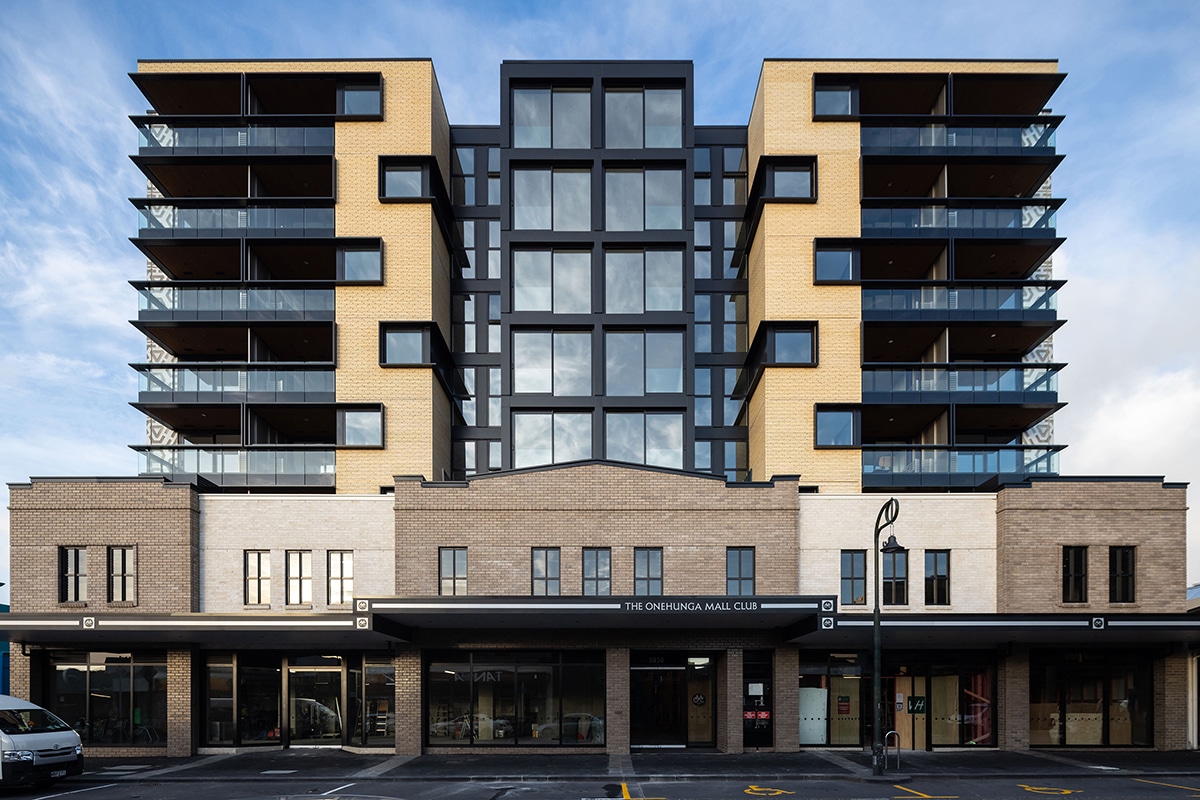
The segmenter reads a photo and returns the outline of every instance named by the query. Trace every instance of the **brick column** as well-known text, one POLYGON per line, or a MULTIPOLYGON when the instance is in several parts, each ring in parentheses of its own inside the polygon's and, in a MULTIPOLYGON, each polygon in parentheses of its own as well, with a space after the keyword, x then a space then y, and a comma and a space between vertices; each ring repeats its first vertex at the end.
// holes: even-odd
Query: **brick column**
POLYGON ((169 650, 167 654, 167 727, 166 736, 167 746, 165 755, 172 757, 186 757, 194 754, 192 714, 192 653, 187 650, 169 650))
POLYGON ((30 700, 30 658, 22 654, 19 643, 10 643, 10 695, 19 698, 30 700))
POLYGON ((607 752, 611 754, 628 754, 630 750, 630 658, 629 649, 625 647, 611 647, 606 650, 606 712, 605 729, 607 752))
POLYGON ((742 696, 743 690, 743 654, 741 649, 730 649, 717 661, 717 750, 728 753, 743 753, 743 744, 742 696))
POLYGON ((1029 688, 1030 664, 1028 648, 1015 648, 1010 654, 997 660, 997 707, 995 719, 997 728, 997 745, 1001 750, 1029 750, 1030 703, 1029 688))
POLYGON ((799 688, 798 684, 799 666, 798 648, 792 644, 775 648, 773 663, 773 722, 774 748, 776 752, 797 752, 799 748, 799 688))
POLYGON ((399 755, 422 755, 422 732, 424 728, 422 717, 422 682, 423 678, 420 651, 412 650, 395 654, 393 663, 395 672, 395 735, 396 741, 395 752, 399 755))
POLYGON ((1181 750, 1187 748, 1188 734, 1188 674, 1186 654, 1174 653, 1155 660, 1153 671, 1154 693, 1154 745, 1156 750, 1181 750))

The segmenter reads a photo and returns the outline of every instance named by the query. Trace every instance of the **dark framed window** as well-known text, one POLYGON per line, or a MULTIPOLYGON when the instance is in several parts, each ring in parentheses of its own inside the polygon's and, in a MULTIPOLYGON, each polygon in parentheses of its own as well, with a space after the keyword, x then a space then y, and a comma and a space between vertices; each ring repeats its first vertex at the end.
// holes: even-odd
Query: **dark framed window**
POLYGON ((288 605, 311 604, 312 600, 312 552, 308 550, 287 550, 285 562, 286 578, 286 597, 285 601, 288 605))
POLYGON ((606 412, 605 417, 605 457, 610 460, 678 469, 682 469, 684 421, 682 413, 668 412, 606 412))
POLYGON ((588 411, 531 411, 513 413, 512 442, 514 468, 528 467, 590 459, 592 452, 592 413, 588 411))
POLYGON ((531 548, 531 594, 535 596, 557 596, 561 593, 560 570, 560 552, 558 548, 531 548))
POLYGON ((1062 602, 1067 603, 1084 603, 1088 602, 1087 589, 1087 546, 1063 546, 1062 551, 1062 575, 1063 585, 1062 602))
POLYGON ((331 605, 344 605, 352 602, 353 594, 354 571, 353 564, 353 551, 327 551, 327 602, 331 605))
POLYGON ((907 581, 908 563, 908 551, 881 553, 881 578, 882 582, 881 591, 881 603, 885 605, 908 605, 907 581))
POLYGON ((439 594, 445 596, 461 596, 467 594, 467 548, 450 547, 448 548, 439 548, 439 594))
POLYGON ((926 550, 925 555, 925 604, 929 606, 950 604, 950 550, 926 550))
POLYGON ((591 231, 591 173, 585 169, 554 168, 515 168, 513 172, 512 192, 513 214, 513 228, 519 230, 591 231))
POLYGON ((820 447, 838 448, 845 447, 857 447, 860 443, 859 411, 857 409, 830 407, 816 409, 815 430, 815 446, 820 447))
POLYGON ((382 171, 380 193, 380 198, 399 199, 414 199, 428 197, 425 187, 424 166, 409 164, 398 165, 384 165, 382 171))
POLYGON ((727 595, 734 596, 753 596, 755 592, 755 549, 751 547, 727 547, 726 571, 727 595))
POLYGON ((353 282, 380 282, 382 278, 382 251, 381 246, 371 247, 355 247, 340 248, 338 255, 337 275, 338 281, 353 282))
POLYGON ((840 591, 841 605, 865 605, 867 601, 866 594, 866 550, 841 550, 841 580, 840 591))
POLYGON ((812 327, 804 328, 775 328, 771 338, 772 350, 770 356, 770 363, 777 364, 815 365, 817 361, 816 354, 816 328, 814 323, 812 327))
POLYGON ((512 335, 513 345, 513 394, 549 394, 557 397, 576 396, 590 396, 592 392, 592 356, 591 349, 592 335, 590 331, 514 331, 512 335))
POLYGON ((608 88, 605 92, 605 147, 612 149, 675 148, 682 147, 683 99, 681 89, 608 88))
POLYGON ((337 409, 337 445, 349 447, 383 447, 383 412, 381 408, 358 409, 337 409))
POLYGON ((108 548, 108 602, 137 603, 136 587, 136 548, 131 546, 114 546, 108 548))
POLYGON ((591 288, 591 253, 584 251, 514 250, 512 254, 513 280, 513 311, 550 311, 556 314, 588 314, 592 313, 591 288))
POLYGON ((271 575, 270 558, 270 552, 262 550, 246 550, 244 554, 244 604, 249 605, 270 605, 270 579, 271 575))
POLYGON ((610 331, 605 334, 606 393, 610 396, 638 396, 661 393, 679 393, 683 391, 684 334, 680 331, 610 331))
POLYGON ((607 548, 584 548, 582 554, 582 593, 586 596, 611 596, 611 550, 607 548))
POLYGON ((635 548, 634 555, 635 560, 634 569, 634 594, 638 596, 661 596, 663 592, 663 564, 661 548, 635 548))
POLYGON ((451 189, 451 199, 453 205, 476 205, 475 151, 474 147, 460 147, 451 149, 452 166, 451 189))
POLYGON ((381 87, 377 84, 348 84, 340 86, 340 101, 339 116, 377 116, 381 114, 381 87))
POLYGON ((774 166, 769 173, 770 181, 770 197, 776 199, 814 199, 815 193, 814 171, 812 166, 801 166, 774 166))
POLYGON ((1109 549, 1110 603, 1132 603, 1136 601, 1135 586, 1135 546, 1111 546, 1109 549))
POLYGON ((423 365, 430 361, 427 351, 426 334, 424 328, 406 328, 384 327, 382 331, 382 350, 380 363, 392 365, 423 365))
POLYGON ((831 82, 829 83, 817 83, 814 92, 814 117, 849 116, 857 114, 857 88, 848 82, 831 82))
POLYGON ((605 253, 605 311, 610 314, 640 314, 650 311, 681 311, 683 307, 684 281, 683 276, 683 253, 679 251, 610 251, 605 253))
POLYGON ((67 546, 58 548, 59 562, 59 602, 75 602, 82 603, 87 601, 87 551, 86 547, 67 546))
POLYGON ((815 251, 814 262, 814 282, 849 282, 856 281, 859 276, 859 255, 857 249, 844 247, 824 247, 818 246, 815 251))
POLYGON ((683 207, 682 171, 678 169, 609 169, 605 171, 605 231, 678 230, 682 229, 683 207))
POLYGON ((572 148, 587 149, 591 147, 591 113, 590 92, 585 88, 558 87, 553 89, 545 88, 514 88, 512 100, 513 148, 572 148))

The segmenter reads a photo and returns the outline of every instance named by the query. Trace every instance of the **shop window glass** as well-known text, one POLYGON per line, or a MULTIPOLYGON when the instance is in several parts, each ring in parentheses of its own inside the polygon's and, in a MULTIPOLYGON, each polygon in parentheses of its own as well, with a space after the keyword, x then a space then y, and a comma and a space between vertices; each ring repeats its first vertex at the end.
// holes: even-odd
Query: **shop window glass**
POLYGON ((128 745, 154 747, 165 746, 167 742, 166 705, 167 672, 163 656, 124 653, 90 652, 52 658, 55 693, 48 709, 74 727, 87 746, 128 745))
POLYGON ((376 662, 366 659, 364 665, 364 678, 365 730, 367 746, 395 747, 395 668, 390 660, 376 662))
POLYGON ((210 662, 207 666, 206 677, 205 723, 204 734, 206 743, 213 745, 232 745, 234 733, 233 694, 233 668, 232 664, 210 662))

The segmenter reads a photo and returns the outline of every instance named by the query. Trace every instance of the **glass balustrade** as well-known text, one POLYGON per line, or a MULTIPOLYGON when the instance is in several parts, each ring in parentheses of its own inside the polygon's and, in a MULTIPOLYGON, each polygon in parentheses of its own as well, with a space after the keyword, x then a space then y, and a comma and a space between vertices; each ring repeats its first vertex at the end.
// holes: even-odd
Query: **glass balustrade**
POLYGON ((862 208, 861 221, 863 232, 929 229, 1037 230, 1053 236, 1056 226, 1056 208, 1044 205, 1028 205, 1020 207, 997 207, 951 208, 944 206, 928 206, 904 208, 862 208))
POLYGON ((311 126, 260 125, 225 126, 176 124, 163 122, 138 124, 139 150, 143 155, 158 154, 185 154, 189 152, 219 152, 223 153, 243 151, 267 154, 276 153, 332 153, 334 145, 334 127, 329 125, 311 126))
POLYGON ((311 232, 319 232, 325 235, 332 235, 334 224, 334 208, 285 208, 263 207, 202 208, 182 207, 167 203, 151 203, 139 209, 139 234, 144 235, 160 231, 191 231, 217 234, 243 234, 249 231, 261 232, 272 231, 282 235, 311 232))
POLYGON ((988 447, 984 446, 955 448, 943 447, 882 448, 864 447, 862 458, 863 476, 888 476, 991 475, 1004 474, 1029 475, 1058 475, 1058 447, 1026 447, 1022 446, 988 447))
POLYGON ((152 316, 156 313, 217 312, 232 314, 254 314, 257 318, 276 315, 318 315, 322 312, 334 312, 335 292, 331 289, 254 288, 240 287, 186 287, 172 284, 157 286, 144 286, 138 289, 139 301, 138 308, 140 316, 152 316))
POLYGON ((865 127, 861 128, 861 145, 863 149, 907 151, 923 148, 945 148, 988 152, 1028 151, 1051 154, 1055 151, 1056 125, 1039 123, 1025 126, 948 126, 944 125, 865 127))
POLYGON ((139 447, 139 475, 200 475, 220 485, 335 485, 335 451, 330 449, 249 449, 234 447, 181 446, 177 447, 139 447))
POLYGON ((335 372, 331 370, 310 370, 288 369, 252 370, 233 368, 210 368, 154 366, 137 368, 141 399, 146 402, 178 402, 180 394, 202 394, 215 402, 237 402, 251 398, 263 401, 275 399, 293 399, 298 395, 306 395, 310 401, 313 395, 327 395, 331 401, 335 391, 335 372))
POLYGON ((868 393, 984 393, 1011 392, 1034 393, 1057 393, 1057 378, 1060 367, 1030 366, 1014 366, 997 368, 865 368, 862 374, 862 388, 864 395, 868 393))
POLYGON ((862 305, 864 311, 1055 311, 1057 287, 1042 285, 976 286, 956 287, 928 285, 914 288, 863 288, 862 305))

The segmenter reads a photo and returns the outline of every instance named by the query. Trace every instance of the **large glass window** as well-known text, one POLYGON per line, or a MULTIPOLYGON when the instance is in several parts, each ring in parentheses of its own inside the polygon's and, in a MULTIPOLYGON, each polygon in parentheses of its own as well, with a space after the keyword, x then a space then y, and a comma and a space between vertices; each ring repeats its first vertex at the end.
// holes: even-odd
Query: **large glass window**
POLYGON ((662 169, 628 170, 610 169, 605 172, 606 231, 678 230, 682 228, 682 172, 677 169, 662 169))
POLYGON ((75 728, 86 746, 165 746, 167 742, 167 671, 165 655, 101 652, 51 654, 54 684, 47 708, 75 728))
POLYGON ((926 550, 925 555, 925 604, 929 606, 950 604, 950 550, 926 550))
POLYGON ((605 310, 611 314, 638 314, 650 311, 680 311, 683 305, 683 253, 678 251, 610 251, 605 254, 605 310))
POLYGON ((607 548, 584 548, 582 552, 582 593, 586 596, 611 596, 611 550, 607 548))
POLYGON ((109 573, 108 602, 136 603, 137 599, 136 586, 136 548, 130 546, 108 547, 108 569, 109 573))
POLYGON ((634 594, 638 596, 663 596, 663 553, 661 548, 635 548, 634 581, 634 594))
POLYGON ((528 467, 587 459, 591 458, 592 417, 590 412, 518 412, 513 414, 513 468, 528 467))
POLYGON ((87 554, 86 547, 59 547, 59 602, 65 602, 82 603, 87 601, 87 554))
POLYGON ((558 314, 591 314, 591 253, 578 251, 514 250, 512 255, 513 263, 513 297, 514 311, 552 311, 558 314))
POLYGON ((907 605, 908 601, 907 583, 908 561, 908 551, 903 551, 888 553, 882 553, 882 575, 881 602, 885 605, 907 605))
POLYGON ((1135 603, 1135 546, 1113 546, 1109 548, 1110 570, 1110 603, 1135 603))
POLYGON ((560 578, 560 552, 558 548, 531 548, 531 593, 535 596, 556 596, 560 594, 561 583, 560 578))
POLYGON ((467 548, 448 547, 439 549, 439 594, 444 596, 467 595, 467 548))
POLYGON ((327 555, 327 568, 328 604, 333 605, 349 604, 353 597, 353 551, 329 551, 327 555))
POLYGON ((383 412, 379 409, 338 409, 338 445, 352 447, 382 447, 383 412))
POLYGON ((608 89, 605 93, 605 146, 614 149, 667 148, 678 148, 682 146, 682 91, 678 89, 608 89))
POLYGON ((681 393, 683 389, 683 334, 679 332, 633 332, 606 332, 606 393, 610 396, 640 396, 653 393, 681 393))
POLYGON ((754 588, 755 570, 755 550, 751 547, 728 547, 727 552, 727 595, 736 596, 752 596, 755 592, 754 588))
POLYGON ((586 396, 591 394, 591 332, 521 332, 513 332, 513 393, 537 393, 558 396, 586 396))
POLYGON ((866 596, 866 550, 841 550, 841 578, 840 597, 842 605, 865 605, 867 601, 866 596))
POLYGON ((286 603, 290 605, 311 604, 312 600, 312 552, 308 550, 288 550, 286 554, 286 603))
POLYGON ((513 147, 518 148, 591 148, 590 125, 590 93, 585 89, 513 89, 513 147))
POLYGON ((683 413, 608 412, 605 416, 606 457, 611 460, 681 469, 683 460, 683 413))
POLYGON ((826 409, 816 411, 816 431, 815 442, 818 447, 852 447, 858 445, 858 412, 854 410, 839 409, 826 409))
POLYGON ((1084 603, 1088 602, 1087 585, 1087 546, 1063 546, 1062 551, 1062 603, 1084 603))
POLYGON ((244 601, 246 605, 270 605, 270 552, 263 550, 246 550, 244 554, 244 601))
POLYGON ((513 169, 513 224, 515 229, 522 230, 591 231, 591 217, 590 172, 586 170, 531 168, 513 169))

